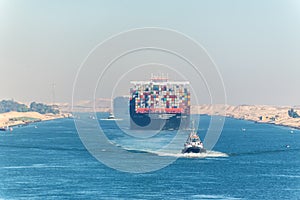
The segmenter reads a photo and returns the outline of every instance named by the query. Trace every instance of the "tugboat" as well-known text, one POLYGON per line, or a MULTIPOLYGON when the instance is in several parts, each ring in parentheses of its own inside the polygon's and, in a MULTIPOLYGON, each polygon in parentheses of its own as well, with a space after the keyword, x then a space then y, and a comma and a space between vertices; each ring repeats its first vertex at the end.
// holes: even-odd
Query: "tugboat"
POLYGON ((110 113, 107 119, 109 119, 114 120, 115 118, 114 114, 112 113, 110 113))
POLYGON ((206 149, 204 147, 202 142, 196 132, 194 126, 194 121, 193 124, 192 130, 187 139, 184 145, 184 150, 183 148, 182 153, 206 153, 206 149))

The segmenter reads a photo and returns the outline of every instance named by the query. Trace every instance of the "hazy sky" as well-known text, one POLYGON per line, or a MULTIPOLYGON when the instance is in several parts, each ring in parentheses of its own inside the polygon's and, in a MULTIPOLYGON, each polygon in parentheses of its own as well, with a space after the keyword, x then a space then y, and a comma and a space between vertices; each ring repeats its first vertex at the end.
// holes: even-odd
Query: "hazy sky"
POLYGON ((52 84, 55 83, 55 94, 57 102, 70 102, 72 97, 72 88, 77 69, 88 54, 95 46, 112 35, 132 28, 149 27, 159 27, 177 30, 191 37, 204 46, 219 68, 225 84, 228 104, 261 104, 284 105, 300 105, 300 99, 300 0, 232 0, 158 1, 142 1, 138 0, 126 1, 92 1, 26 0, 0 0, 0 92, 0 99, 14 99, 20 101, 37 101, 52 102, 52 84))

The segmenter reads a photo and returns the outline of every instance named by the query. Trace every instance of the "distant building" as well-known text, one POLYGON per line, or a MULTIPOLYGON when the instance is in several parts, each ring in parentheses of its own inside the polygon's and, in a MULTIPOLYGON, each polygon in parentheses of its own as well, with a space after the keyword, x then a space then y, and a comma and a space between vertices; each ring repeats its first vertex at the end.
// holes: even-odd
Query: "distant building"
POLYGON ((295 112, 293 108, 292 107, 289 111, 288 109, 288 115, 293 118, 299 118, 300 117, 296 111, 295 112))

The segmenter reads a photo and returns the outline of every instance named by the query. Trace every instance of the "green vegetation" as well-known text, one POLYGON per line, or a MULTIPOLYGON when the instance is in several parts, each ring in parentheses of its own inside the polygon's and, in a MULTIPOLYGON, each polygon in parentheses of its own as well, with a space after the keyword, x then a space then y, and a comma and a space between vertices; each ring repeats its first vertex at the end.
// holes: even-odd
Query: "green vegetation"
POLYGON ((0 113, 8 112, 12 111, 25 112, 29 111, 29 109, 25 104, 21 104, 12 100, 2 100, 0 103, 0 113))
POLYGON ((45 104, 33 102, 30 105, 30 111, 34 111, 42 114, 51 113, 55 114, 59 114, 59 110, 54 108, 55 107, 51 106, 45 104))
POLYGON ((21 104, 12 100, 4 100, 0 101, 0 113, 11 112, 9 111, 25 112, 32 111, 37 112, 41 114, 51 113, 55 114, 59 114, 59 109, 58 111, 57 107, 52 106, 41 103, 32 102, 30 105, 30 107, 28 107, 24 104, 21 104))

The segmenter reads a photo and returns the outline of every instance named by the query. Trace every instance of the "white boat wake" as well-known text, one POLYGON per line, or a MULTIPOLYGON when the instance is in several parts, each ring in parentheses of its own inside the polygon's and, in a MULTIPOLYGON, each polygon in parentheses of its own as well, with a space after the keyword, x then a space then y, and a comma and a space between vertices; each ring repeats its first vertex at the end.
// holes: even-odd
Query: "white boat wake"
POLYGON ((182 158, 208 158, 225 157, 230 157, 225 153, 215 151, 211 151, 207 150, 207 152, 203 153, 173 153, 157 152, 151 152, 157 154, 159 156, 168 156, 182 158))
POLYGON ((104 118, 102 119, 98 119, 101 121, 121 121, 124 119, 116 118, 112 119, 104 118))
POLYGON ((229 157, 229 155, 225 153, 216 151, 212 151, 208 150, 204 153, 181 153, 165 152, 149 150, 141 150, 125 148, 123 149, 133 152, 143 153, 147 153, 154 154, 158 156, 174 157, 181 158, 224 158, 229 157))

